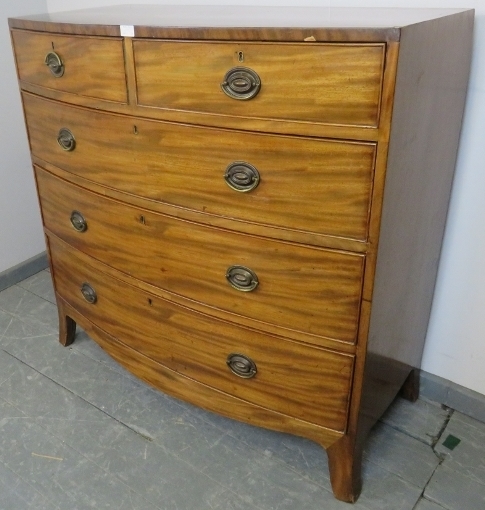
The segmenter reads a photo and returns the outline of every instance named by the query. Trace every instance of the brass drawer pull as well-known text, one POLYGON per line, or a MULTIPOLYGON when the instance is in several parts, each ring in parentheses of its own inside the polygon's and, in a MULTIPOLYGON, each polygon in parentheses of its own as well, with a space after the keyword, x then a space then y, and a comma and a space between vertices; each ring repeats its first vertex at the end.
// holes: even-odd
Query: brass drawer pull
POLYGON ((232 372, 236 375, 243 378, 251 378, 255 376, 257 372, 257 367, 253 360, 245 355, 236 353, 232 353, 227 356, 226 363, 232 372))
POLYGON ((248 100, 254 98, 259 93, 261 86, 261 82, 260 78, 256 72, 246 67, 235 67, 227 72, 221 85, 223 92, 231 98, 239 100, 248 100))
POLYGON ((224 175, 224 179, 229 187, 236 191, 243 192, 247 192, 256 188, 260 181, 260 175, 258 171, 254 166, 242 161, 235 161, 227 167, 224 175))
POLYGON ((58 54, 54 52, 48 52, 45 58, 45 65, 47 65, 53 75, 58 78, 63 76, 64 72, 64 65, 61 60, 58 54))
POLYGON ((97 295, 95 291, 91 285, 87 283, 83 283, 81 287, 81 292, 84 298, 87 302, 91 304, 95 304, 97 300, 97 295))
POLYGON ((250 269, 246 267, 237 265, 233 265, 228 268, 226 274, 226 278, 232 287, 239 291, 248 292, 252 291, 258 286, 259 282, 257 275, 250 269))
POLYGON ((60 128, 57 138, 57 141, 60 147, 65 151, 72 151, 75 149, 76 143, 75 139, 72 133, 69 129, 65 128, 60 128))
POLYGON ((87 229, 87 223, 85 219, 82 214, 78 211, 73 210, 71 214, 70 219, 70 221, 75 230, 79 232, 85 232, 87 229))

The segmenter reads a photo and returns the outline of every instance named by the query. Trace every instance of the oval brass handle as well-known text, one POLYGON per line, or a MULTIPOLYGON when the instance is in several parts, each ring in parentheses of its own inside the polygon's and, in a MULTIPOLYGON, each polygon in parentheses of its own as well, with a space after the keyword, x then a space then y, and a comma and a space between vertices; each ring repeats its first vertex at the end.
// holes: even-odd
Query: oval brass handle
POLYGON ((58 78, 64 75, 64 65, 61 60, 60 56, 54 52, 50 52, 46 55, 44 63, 49 67, 51 72, 54 76, 58 78))
POLYGON ((251 378, 255 376, 257 372, 257 368, 256 365, 252 359, 242 354, 232 353, 227 356, 226 363, 232 372, 236 375, 243 378, 251 378))
POLYGON ((260 181, 260 175, 258 171, 254 166, 242 161, 235 161, 228 166, 225 171, 224 178, 228 186, 234 190, 240 192, 247 192, 255 189, 258 185, 260 181))
POLYGON ((234 67, 225 74, 221 87, 224 93, 233 99, 242 100, 248 100, 254 98, 259 93, 261 86, 261 80, 257 73, 253 70, 245 67, 234 67))
POLYGON ((70 221, 75 230, 79 232, 83 232, 87 230, 87 223, 83 215, 78 211, 73 210, 71 214, 70 219, 70 221))
POLYGON ((88 283, 83 283, 81 287, 81 292, 84 298, 87 302, 91 304, 95 304, 97 300, 97 295, 95 291, 92 286, 88 283))
POLYGON ((69 129, 65 128, 61 128, 58 133, 57 140, 60 147, 65 151, 72 151, 75 149, 76 143, 75 139, 72 133, 69 129))
POLYGON ((258 286, 259 282, 257 275, 250 269, 246 267, 238 265, 233 265, 228 268, 226 272, 226 278, 232 287, 239 291, 248 292, 252 291, 258 286))

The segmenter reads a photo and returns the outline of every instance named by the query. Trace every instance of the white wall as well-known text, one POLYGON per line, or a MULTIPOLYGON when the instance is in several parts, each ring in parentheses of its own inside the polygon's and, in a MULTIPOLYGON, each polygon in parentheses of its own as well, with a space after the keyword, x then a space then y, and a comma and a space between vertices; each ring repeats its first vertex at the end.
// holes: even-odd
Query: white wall
MULTIPOLYGON (((485 395, 485 294, 485 270, 482 263, 485 259, 485 144, 482 139, 484 131, 483 124, 485 115, 485 0, 312 0, 292 1, 274 0, 186 0, 186 4, 309 5, 323 5, 373 7, 469 7, 476 9, 475 45, 470 84, 456 175, 430 325, 427 338, 422 368, 426 371, 447 379, 485 395)), ((125 3, 177 3, 163 0, 155 1, 83 0, 46 0, 50 12, 125 3)))
POLYGON ((2 69, 2 82, 0 98, 0 255, 0 273, 44 251, 45 247, 39 211, 32 174, 32 170, 24 124, 7 20, 9 16, 22 15, 33 13, 45 12, 47 8, 46 0, 0 0, 0 69, 2 69))

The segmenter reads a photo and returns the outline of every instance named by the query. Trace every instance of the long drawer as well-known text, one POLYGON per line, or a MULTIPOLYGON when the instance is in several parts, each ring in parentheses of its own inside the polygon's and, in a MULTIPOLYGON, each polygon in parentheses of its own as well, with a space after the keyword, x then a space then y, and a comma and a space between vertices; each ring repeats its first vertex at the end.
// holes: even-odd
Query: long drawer
POLYGON ((280 228, 317 233, 366 241, 376 146, 371 143, 354 143, 237 132, 150 121, 78 108, 24 94, 24 103, 32 153, 39 158, 92 181, 143 197, 202 212, 280 228), (61 128, 67 128, 74 138, 73 150, 63 150, 57 140, 61 128))
POLYGON ((127 103, 127 93, 122 38, 112 38, 74 36, 13 30, 12 36, 18 71, 20 80, 39 86, 80 95, 123 103, 127 103))
POLYGON ((240 234, 185 221, 131 206, 86 190, 56 177, 37 167, 36 175, 44 222, 47 229, 85 253, 125 273, 173 293, 236 315, 234 320, 242 316, 284 328, 349 342, 355 342, 359 313, 364 259, 363 255, 306 247, 240 234))
POLYGON ((92 322, 127 345, 171 369, 222 391, 270 409, 339 431, 345 430, 354 357, 315 347, 307 346, 210 318, 141 291, 114 278, 105 276, 102 265, 54 238, 49 238, 50 254, 53 264, 56 290, 61 297, 92 322))
POLYGON ((134 39, 133 43, 136 71, 138 104, 146 106, 226 115, 361 126, 377 126, 378 120, 385 48, 385 44, 287 44, 155 41, 134 39))

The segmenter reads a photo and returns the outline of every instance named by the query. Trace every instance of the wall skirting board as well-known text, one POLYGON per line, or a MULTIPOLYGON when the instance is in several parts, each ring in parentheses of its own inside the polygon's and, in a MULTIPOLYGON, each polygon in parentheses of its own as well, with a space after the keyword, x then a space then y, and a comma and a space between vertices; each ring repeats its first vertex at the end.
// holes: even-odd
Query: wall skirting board
MULTIPOLYGON (((437 402, 478 420, 485 422, 485 396, 479 393, 440 377, 421 370, 420 375, 421 380, 420 389, 420 396, 431 401, 437 402)), ((0 291, 9 287, 48 267, 48 261, 46 252, 43 252, 1 273, 0 274, 0 291)))
POLYGON ((479 393, 440 377, 421 370, 420 377, 420 397, 442 404, 455 410, 485 423, 485 396, 479 393))
POLYGON ((0 291, 1 291, 19 282, 48 267, 48 261, 46 251, 39 254, 19 264, 0 273, 0 291))

